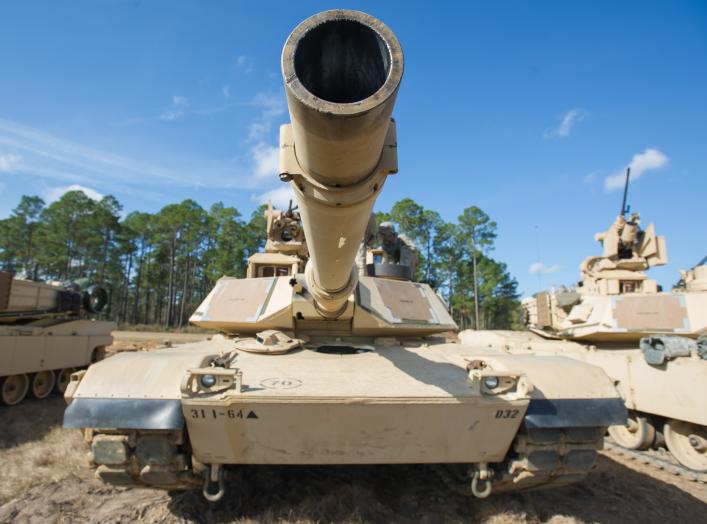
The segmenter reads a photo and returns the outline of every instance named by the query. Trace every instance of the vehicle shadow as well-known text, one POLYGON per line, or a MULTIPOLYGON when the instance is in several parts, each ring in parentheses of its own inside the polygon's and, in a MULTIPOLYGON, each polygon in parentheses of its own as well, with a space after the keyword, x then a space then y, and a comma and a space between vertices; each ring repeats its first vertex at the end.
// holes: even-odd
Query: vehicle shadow
POLYGON ((21 403, 15 406, 0 406, 0 450, 40 439, 54 427, 62 425, 64 412, 66 405, 62 396, 54 394, 43 400, 26 399, 21 403))
POLYGON ((431 467, 422 465, 334 467, 241 467, 227 472, 225 497, 216 504, 207 503, 198 492, 170 492, 169 509, 175 518, 198 522, 221 523, 237 521, 269 522, 282 521, 318 522, 472 522, 489 520, 497 523, 516 522, 593 522, 612 523, 686 521, 702 521, 706 504, 698 498, 670 484, 635 471, 602 455, 596 468, 589 477, 580 483, 551 490, 493 495, 487 499, 481 500, 453 492, 437 477, 431 467))

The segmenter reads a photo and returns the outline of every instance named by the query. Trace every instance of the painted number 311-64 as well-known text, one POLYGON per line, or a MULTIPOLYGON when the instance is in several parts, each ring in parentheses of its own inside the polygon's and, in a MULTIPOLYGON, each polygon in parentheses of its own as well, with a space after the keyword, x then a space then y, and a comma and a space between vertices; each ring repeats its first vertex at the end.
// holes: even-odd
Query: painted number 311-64
POLYGON ((254 411, 249 411, 229 409, 190 409, 191 418, 196 419, 203 418, 201 419, 211 418, 216 419, 220 418, 237 419, 257 419, 258 417, 254 411))

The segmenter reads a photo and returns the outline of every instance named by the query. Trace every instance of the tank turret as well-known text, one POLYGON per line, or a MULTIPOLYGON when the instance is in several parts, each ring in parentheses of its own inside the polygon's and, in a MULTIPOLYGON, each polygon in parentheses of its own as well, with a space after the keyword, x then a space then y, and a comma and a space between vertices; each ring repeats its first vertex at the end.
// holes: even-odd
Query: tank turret
POLYGON ((690 269, 680 271, 681 278, 675 286, 674 289, 677 291, 686 291, 690 292, 707 291, 707 255, 700 262, 690 269))
POLYGON ((642 230, 638 213, 633 213, 628 220, 620 214, 606 232, 596 234, 594 238, 602 244, 603 254, 599 256, 588 256, 580 265, 580 280, 576 286, 548 292, 544 291, 523 300, 524 321, 529 327, 543 334, 593 342, 638 341, 641 337, 656 334, 674 334, 695 338, 707 334, 707 299, 704 266, 698 265, 691 270, 682 272, 683 278, 678 289, 664 293, 655 281, 646 274, 647 269, 668 263, 665 237, 656 235, 654 224, 642 230))
MULTIPOLYGON (((667 447, 685 467, 707 473, 707 338, 707 257, 690 270, 681 272, 681 279, 673 290, 664 292, 645 273, 649 268, 667 263, 665 238, 656 235, 653 224, 642 230, 638 214, 633 212, 627 220, 626 197, 630 174, 628 170, 621 213, 607 231, 595 236, 602 243, 603 255, 587 257, 580 266, 581 280, 574 288, 539 293, 523 301, 526 324, 534 334, 512 342, 508 336, 503 342, 512 352, 523 353, 529 350, 569 356, 601 367, 616 382, 630 412, 627 425, 614 425, 608 431, 617 444, 630 449, 644 450, 661 444, 661 433, 667 447), (565 339, 552 342, 543 342, 542 338, 565 339)), ((470 342, 475 338, 473 333, 462 333, 462 340, 470 342)))
POLYGON ((116 328, 114 322, 90 320, 90 316, 103 310, 108 298, 105 290, 97 286, 90 286, 83 289, 75 283, 42 283, 16 278, 10 273, 0 271, 0 404, 15 405, 22 401, 28 394, 35 398, 45 398, 54 391, 64 393, 72 373, 102 358, 106 346, 112 343, 111 331, 116 328))
MULTIPOLYGON (((269 280, 223 278, 190 318, 191 322, 203 327, 241 334, 254 334, 267 329, 293 332, 298 336, 316 333, 368 335, 401 334, 428 334, 454 330, 456 326, 445 305, 428 284, 362 275, 355 262, 370 223, 373 206, 389 175, 397 172, 396 124, 391 115, 403 73, 403 54, 397 38, 381 21, 359 11, 333 10, 314 15, 297 26, 284 43, 281 64, 291 122, 280 127, 280 179, 291 186, 296 198, 308 255, 304 273, 291 275, 289 269, 298 266, 278 248, 281 275, 269 280)), ((255 266, 268 258, 268 248, 276 249, 269 221, 267 251, 252 258, 248 276, 268 276, 255 266)))
POLYGON ((0 324, 23 324, 42 319, 56 319, 72 317, 76 318, 90 314, 100 313, 106 305, 108 297, 107 293, 103 288, 94 285, 82 289, 78 284, 69 282, 63 283, 42 283, 23 279, 13 278, 12 273, 0 272, 0 324))

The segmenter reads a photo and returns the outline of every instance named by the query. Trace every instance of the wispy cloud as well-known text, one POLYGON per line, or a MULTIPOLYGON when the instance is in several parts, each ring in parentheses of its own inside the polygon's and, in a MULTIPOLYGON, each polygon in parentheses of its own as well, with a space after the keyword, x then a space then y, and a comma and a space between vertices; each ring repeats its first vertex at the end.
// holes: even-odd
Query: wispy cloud
MULTIPOLYGON (((631 169, 631 181, 637 180, 645 173, 651 170, 660 169, 668 164, 669 158, 663 153, 657 149, 647 148, 641 153, 634 154, 631 161, 628 165, 631 169)), ((623 188, 625 181, 625 167, 606 177, 604 181, 604 186, 607 192, 623 188)))
POLYGON ((568 111, 559 117, 559 124, 554 128, 545 132, 544 134, 545 138, 564 138, 569 136, 575 126, 585 118, 589 114, 581 108, 573 108, 568 111))
POLYGON ((170 107, 162 111, 159 117, 160 120, 165 121, 173 121, 183 116, 190 107, 189 101, 185 96, 173 95, 172 99, 172 103, 170 107))
MULTIPOLYGON (((47 192, 56 187, 63 188, 75 185, 92 189, 101 194, 131 194, 159 202, 167 201, 166 188, 189 187, 251 191, 257 188, 266 191, 280 183, 277 176, 279 168, 279 149, 267 132, 253 134, 258 140, 251 142, 245 141, 240 144, 241 151, 235 160, 221 161, 196 157, 191 159, 186 151, 180 154, 178 161, 172 156, 165 162, 152 162, 160 156, 151 155, 151 161, 145 161, 144 157, 125 156, 66 139, 10 120, 0 119, 0 172, 11 177, 18 173, 49 181, 47 192)), ((272 125, 284 112, 284 104, 277 101, 274 95, 261 94, 242 105, 260 109, 254 121, 272 125)))
POLYGON ((252 147, 250 152, 253 165, 253 175, 256 179, 265 180, 277 180, 276 176, 278 175, 279 167, 279 148, 274 146, 269 145, 263 142, 261 142, 252 147))
POLYGON ((550 274, 555 273, 561 270, 561 266, 556 264, 548 266, 542 262, 534 262, 529 268, 529 273, 534 275, 543 274, 550 274))
POLYGON ((584 182, 587 184, 592 184, 600 173, 596 171, 595 171, 588 173, 584 178, 584 182))
POLYGON ((259 204, 270 202, 277 208, 281 209, 285 209, 288 207, 290 200, 295 201, 295 197, 293 192, 289 184, 283 184, 279 187, 256 195, 252 195, 251 200, 259 204))
POLYGON ((264 183, 269 181, 276 183, 279 169, 279 147, 269 144, 266 140, 272 129, 275 119, 284 113, 284 105, 279 98, 269 94, 259 93, 252 103, 262 108, 259 114, 248 126, 248 136, 246 142, 252 144, 249 151, 252 163, 252 175, 255 180, 264 183))
POLYGON ((256 118, 252 120, 248 127, 248 133, 247 142, 261 141, 271 130, 275 119, 284 114, 285 110, 285 105, 281 96, 270 93, 258 93, 253 100, 251 104, 261 109, 259 114, 256 118))
POLYGON ((18 156, 22 153, 22 171, 53 179, 81 178, 96 173, 101 178, 129 179, 133 178, 144 182, 146 178, 173 182, 178 181, 183 182, 183 174, 111 153, 91 148, 78 143, 62 139, 36 129, 7 120, 0 119, 0 144, 15 150, 11 155, 18 156))
POLYGON ((247 74, 254 72, 254 67, 252 59, 246 55, 239 55, 236 60, 237 67, 247 74))
POLYGON ((173 96, 171 104, 156 114, 149 116, 134 117, 119 121, 111 124, 118 127, 132 126, 157 122, 172 122, 188 115, 194 115, 204 117, 226 112, 237 108, 252 107, 264 109, 259 116, 249 125, 249 141, 256 140, 271 129, 269 119, 284 113, 284 105, 282 93, 259 93, 253 98, 249 100, 234 100, 232 90, 228 84, 222 88, 223 102, 213 105, 195 106, 185 97, 173 96))
POLYGON ((10 173, 15 172, 19 165, 21 160, 21 156, 14 154, 0 154, 0 173, 10 173))
POLYGON ((65 193, 72 191, 81 191, 88 197, 94 200, 99 201, 105 196, 94 189, 78 184, 71 184, 73 185, 53 187, 48 188, 43 191, 43 196, 47 203, 50 203, 60 199, 65 193))
POLYGON ((150 188, 170 186, 193 187, 197 186, 219 188, 253 187, 258 185, 258 181, 253 180, 249 165, 235 165, 231 163, 208 162, 201 159, 187 159, 181 161, 179 167, 168 167, 94 148, 49 134, 42 131, 7 120, 0 119, 0 146, 3 150, 3 166, 16 172, 56 181, 62 181, 63 185, 80 184, 85 187, 98 187, 100 191, 138 191, 147 196, 150 188))

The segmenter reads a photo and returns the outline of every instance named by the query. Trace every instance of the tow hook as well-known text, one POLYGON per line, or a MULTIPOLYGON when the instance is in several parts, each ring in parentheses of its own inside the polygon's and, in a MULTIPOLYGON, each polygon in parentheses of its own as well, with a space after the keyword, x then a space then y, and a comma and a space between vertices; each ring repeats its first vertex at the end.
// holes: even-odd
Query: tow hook
POLYGON ((204 470, 204 479, 203 490, 202 492, 205 499, 211 502, 216 502, 222 499, 224 495, 223 471, 220 464, 212 464, 204 470), (213 492, 212 489, 215 484, 219 491, 213 492))
POLYGON ((486 498, 492 493, 492 481, 491 479, 493 472, 486 463, 479 463, 478 466, 473 469, 471 484, 471 491, 474 496, 478 498, 486 498))

